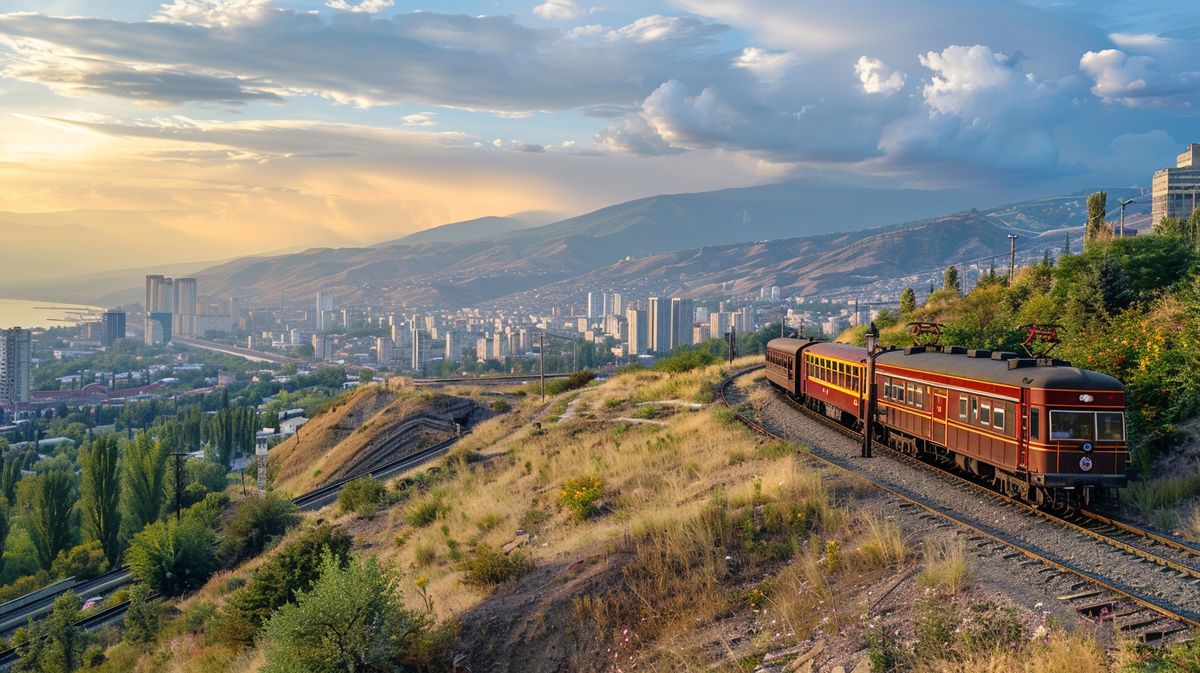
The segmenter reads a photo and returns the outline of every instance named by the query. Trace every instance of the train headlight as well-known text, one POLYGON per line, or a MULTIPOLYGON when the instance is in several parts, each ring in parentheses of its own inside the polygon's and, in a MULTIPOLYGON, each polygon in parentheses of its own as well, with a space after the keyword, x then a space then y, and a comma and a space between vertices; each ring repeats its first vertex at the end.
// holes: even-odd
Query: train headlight
POLYGON ((1089 403, 1094 401, 1094 397, 1090 394, 1083 393, 1079 395, 1079 401, 1083 403, 1089 403))
POLYGON ((1084 442, 1081 446, 1082 450, 1086 453, 1087 452, 1091 452, 1093 448, 1093 444, 1090 442, 1084 442))
POLYGON ((1090 471, 1093 466, 1093 462, 1091 458, 1087 456, 1082 456, 1079 462, 1080 469, 1085 472, 1090 471))

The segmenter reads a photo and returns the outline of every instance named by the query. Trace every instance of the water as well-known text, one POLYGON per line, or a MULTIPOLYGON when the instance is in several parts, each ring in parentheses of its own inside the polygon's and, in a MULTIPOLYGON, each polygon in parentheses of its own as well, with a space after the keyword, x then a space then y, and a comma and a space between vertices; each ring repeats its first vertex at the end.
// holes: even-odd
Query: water
POLYGON ((0 299, 0 328, 5 328, 18 326, 26 328, 37 327, 67 326, 71 324, 52 320, 71 317, 65 309, 74 309, 84 311, 102 312, 104 310, 93 307, 76 305, 50 301, 37 301, 6 299, 0 299), (44 310, 51 306, 54 310, 44 310))

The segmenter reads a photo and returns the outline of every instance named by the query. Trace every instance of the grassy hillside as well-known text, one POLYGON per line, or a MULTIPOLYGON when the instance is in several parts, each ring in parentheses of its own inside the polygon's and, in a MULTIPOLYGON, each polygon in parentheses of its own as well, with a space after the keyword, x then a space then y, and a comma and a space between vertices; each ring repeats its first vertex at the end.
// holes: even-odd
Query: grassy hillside
MULTIPOLYGON (((302 609, 261 607, 277 585, 301 586, 323 544, 344 551, 352 536, 358 559, 373 558, 386 576, 410 626, 388 668, 365 670, 448 671, 454 659, 474 671, 779 671, 790 662, 790 670, 1053 671, 1074 672, 1182 670, 1200 651, 1106 650, 1085 632, 1072 634, 1006 595, 958 538, 903 519, 887 500, 852 477, 813 466, 800 445, 765 441, 745 430, 728 411, 710 403, 725 369, 718 365, 684 372, 636 371, 538 403, 530 398, 511 412, 485 422, 441 464, 390 482, 371 508, 325 509, 262 556, 209 580, 197 593, 159 612, 160 633, 150 639, 123 639, 94 671, 241 673, 303 670, 283 667, 289 634, 311 627, 287 616, 302 609)), ((349 589, 338 600, 316 588, 293 599, 305 606, 315 594, 329 601, 328 615, 341 614, 345 601, 367 605, 374 598, 349 589)), ((349 560, 344 572, 332 561, 321 574, 352 576, 361 561, 349 560)), ((750 396, 766 393, 749 380, 750 396)), ((336 655, 333 642, 319 651, 336 655)))
MULTIPOLYGON (((447 410, 461 405, 463 398, 432 393, 370 385, 358 388, 341 401, 303 426, 295 435, 272 449, 269 456, 273 487, 294 494, 302 493, 353 472, 394 438, 394 431, 411 418, 428 414, 443 417, 447 410)), ((454 433, 448 430, 424 429, 416 441, 423 445, 430 445, 450 436, 454 433)))

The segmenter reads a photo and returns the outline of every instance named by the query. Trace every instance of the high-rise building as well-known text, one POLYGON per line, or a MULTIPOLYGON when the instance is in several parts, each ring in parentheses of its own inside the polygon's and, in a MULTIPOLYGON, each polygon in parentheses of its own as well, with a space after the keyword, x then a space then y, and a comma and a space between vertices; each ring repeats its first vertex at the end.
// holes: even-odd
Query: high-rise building
POLYGON ((598 317, 600 312, 602 309, 603 298, 601 293, 593 292, 589 292, 587 295, 587 312, 586 317, 590 320, 598 317))
POLYGON ((145 321, 144 343, 147 345, 156 345, 169 343, 173 337, 173 325, 172 314, 168 312, 157 311, 149 314, 145 321))
POLYGON ((175 334, 189 337, 198 336, 195 328, 198 302, 197 289, 197 282, 195 278, 176 278, 173 282, 173 312, 175 316, 172 327, 175 334))
POLYGON ((160 275, 147 275, 145 279, 145 298, 144 311, 146 315, 155 312, 162 312, 171 313, 175 310, 174 302, 175 296, 173 279, 160 275))
POLYGON ((315 310, 316 308, 316 312, 315 316, 316 328, 318 332, 325 332, 330 331, 332 324, 332 315, 334 308, 334 302, 335 298, 333 292, 322 291, 317 293, 315 310))
POLYGON ((311 341, 314 352, 314 357, 319 360, 326 360, 332 358, 333 352, 333 340, 331 336, 320 334, 314 334, 311 341))
POLYGON ((602 303, 601 318, 613 314, 612 295, 611 293, 605 292, 602 296, 603 300, 602 303))
POLYGON ((0 404, 13 405, 30 403, 32 378, 32 343, 31 332, 18 327, 0 330, 0 404))
POLYGON ((459 335, 452 331, 444 331, 444 359, 448 362, 456 362, 462 359, 462 346, 463 340, 459 335))
POLYGON ((1187 218, 1200 204, 1200 144, 1193 143, 1189 145, 1185 151, 1177 156, 1177 164, 1175 168, 1163 168, 1154 173, 1152 183, 1151 221, 1155 225, 1164 217, 1187 218))
POLYGON ((429 358, 429 335, 427 331, 423 329, 412 329, 412 335, 411 358, 411 368, 415 371, 423 373, 427 362, 429 358))
POLYGON ((693 300, 675 297, 671 299, 671 309, 670 313, 671 325, 671 337, 670 348, 681 345, 690 345, 692 341, 692 330, 695 312, 693 300))
POLYGON ((492 344, 490 358, 498 360, 503 360, 510 355, 508 341, 504 332, 497 332, 492 337, 492 344))
POLYGON ((481 337, 476 340, 476 360, 479 362, 483 362, 489 358, 489 339, 486 337, 481 337))
POLYGON ((110 309, 104 315, 102 320, 101 341, 102 345, 107 348, 112 347, 115 341, 119 339, 124 339, 126 335, 126 320, 127 316, 125 312, 117 309, 110 309))
POLYGON ((665 305, 659 297, 649 297, 648 302, 647 318, 648 322, 648 351, 657 353, 670 351, 671 346, 671 333, 670 308, 669 304, 665 305))
POLYGON ((647 316, 647 311, 634 308, 630 308, 625 311, 626 321, 626 354, 635 355, 645 354, 650 351, 648 340, 649 327, 647 316))
POLYGON ((392 340, 387 337, 376 337, 376 363, 380 365, 387 365, 391 363, 394 358, 394 346, 392 340))
POLYGON ((711 339, 710 325, 706 322, 694 324, 692 341, 697 344, 701 344, 711 339))
POLYGON ((712 338, 723 338, 733 324, 733 317, 735 314, 727 312, 714 312, 710 314, 709 331, 712 338))
POLYGON ((623 316, 625 308, 623 301, 623 297, 621 293, 612 293, 611 296, 612 315, 623 316))

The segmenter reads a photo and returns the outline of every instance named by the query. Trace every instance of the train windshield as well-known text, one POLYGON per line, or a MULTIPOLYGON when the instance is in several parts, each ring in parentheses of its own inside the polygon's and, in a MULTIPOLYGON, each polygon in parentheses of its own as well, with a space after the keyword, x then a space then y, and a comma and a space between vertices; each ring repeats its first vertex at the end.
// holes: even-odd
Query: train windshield
POLYGON ((1124 414, 1119 412, 1061 411, 1050 411, 1050 439, 1066 439, 1096 441, 1124 441, 1124 414))

